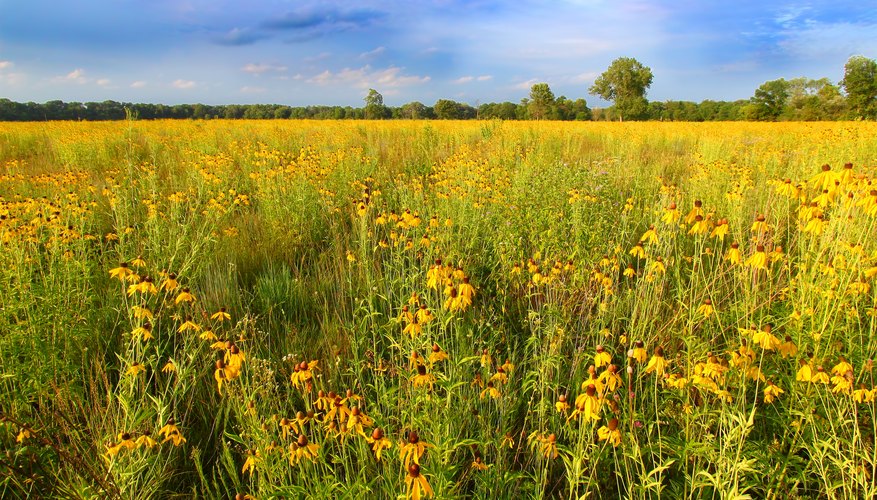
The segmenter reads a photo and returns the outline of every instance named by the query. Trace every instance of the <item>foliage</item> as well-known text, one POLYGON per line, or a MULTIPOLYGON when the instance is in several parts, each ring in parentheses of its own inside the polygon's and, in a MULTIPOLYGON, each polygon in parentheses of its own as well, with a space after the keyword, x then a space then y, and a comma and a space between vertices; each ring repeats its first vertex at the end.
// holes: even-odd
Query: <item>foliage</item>
POLYGON ((841 83, 847 95, 850 110, 854 118, 862 118, 873 119, 877 118, 877 62, 862 56, 853 56, 847 62, 844 68, 844 77, 841 83))
POLYGON ((614 108, 620 121, 625 117, 629 119, 638 119, 646 117, 648 102, 645 97, 647 89, 651 85, 653 78, 650 68, 644 66, 634 58, 620 57, 612 62, 607 70, 600 75, 589 89, 589 93, 614 102, 614 108))

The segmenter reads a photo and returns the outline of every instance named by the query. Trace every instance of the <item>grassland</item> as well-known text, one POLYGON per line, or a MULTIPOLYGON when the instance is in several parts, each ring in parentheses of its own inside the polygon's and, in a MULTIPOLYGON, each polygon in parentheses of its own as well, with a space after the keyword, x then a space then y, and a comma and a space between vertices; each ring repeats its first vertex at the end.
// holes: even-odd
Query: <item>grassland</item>
POLYGON ((868 498, 877 495, 875 396, 877 233, 877 125, 872 123, 746 124, 431 122, 131 121, 111 123, 0 124, 0 497, 149 498, 392 498, 396 497, 487 498, 868 498))

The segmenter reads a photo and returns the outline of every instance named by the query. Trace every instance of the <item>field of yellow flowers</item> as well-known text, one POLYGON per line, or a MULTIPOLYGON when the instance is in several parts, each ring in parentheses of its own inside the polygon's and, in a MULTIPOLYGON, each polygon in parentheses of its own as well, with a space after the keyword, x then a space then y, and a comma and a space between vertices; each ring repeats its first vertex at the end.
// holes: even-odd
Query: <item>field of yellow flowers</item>
POLYGON ((877 144, 875 123, 731 124, 468 122, 129 121, 113 123, 0 124, 0 497, 131 498, 868 498, 877 495, 877 424, 873 359, 877 354, 877 144))

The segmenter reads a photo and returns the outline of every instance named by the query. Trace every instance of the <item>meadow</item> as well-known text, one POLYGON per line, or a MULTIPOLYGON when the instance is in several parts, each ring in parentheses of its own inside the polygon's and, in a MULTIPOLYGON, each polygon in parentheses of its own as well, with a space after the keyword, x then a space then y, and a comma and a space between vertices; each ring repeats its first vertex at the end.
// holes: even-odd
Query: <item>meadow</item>
POLYGON ((0 497, 139 498, 865 498, 877 496, 877 438, 873 365, 877 343, 877 241, 877 123, 662 123, 242 121, 205 121, 0 123, 0 497))

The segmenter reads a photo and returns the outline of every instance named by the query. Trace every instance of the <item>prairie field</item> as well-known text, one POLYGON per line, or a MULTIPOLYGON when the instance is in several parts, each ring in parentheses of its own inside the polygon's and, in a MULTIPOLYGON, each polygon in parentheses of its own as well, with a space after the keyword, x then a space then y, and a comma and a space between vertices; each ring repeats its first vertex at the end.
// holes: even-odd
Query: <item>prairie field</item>
POLYGON ((877 396, 872 359, 877 355, 877 123, 583 123, 474 121, 214 121, 0 123, 0 497, 127 498, 871 498, 877 495, 877 396))

